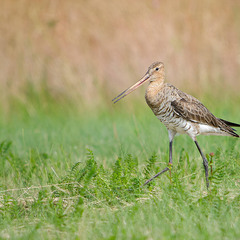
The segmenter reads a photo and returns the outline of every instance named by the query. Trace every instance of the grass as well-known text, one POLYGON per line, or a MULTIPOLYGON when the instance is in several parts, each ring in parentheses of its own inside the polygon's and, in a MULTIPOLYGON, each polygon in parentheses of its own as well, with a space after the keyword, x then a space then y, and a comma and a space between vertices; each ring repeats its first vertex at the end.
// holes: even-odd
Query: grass
MULTIPOLYGON (((214 152, 212 171, 210 178, 211 190, 207 192, 204 179, 204 172, 201 158, 190 138, 183 136, 177 137, 174 143, 174 166, 172 172, 172 184, 168 173, 156 179, 147 186, 142 188, 144 181, 166 166, 168 159, 168 139, 165 127, 161 125, 146 106, 137 104, 124 109, 125 101, 115 107, 86 116, 86 112, 64 111, 34 111, 34 115, 22 109, 5 117, 0 123, 0 159, 1 163, 0 174, 0 238, 5 239, 239 239, 240 207, 240 162, 239 139, 224 137, 199 137, 199 143, 210 160, 209 152, 214 152), (132 114, 131 109, 136 109, 132 114)), ((240 119, 237 109, 227 109, 225 104, 219 104, 214 113, 223 118, 231 113, 232 119, 240 119)), ((238 99, 232 106, 236 106, 240 103, 238 99)))
POLYGON ((217 116, 238 122, 240 118, 239 108, 240 98, 232 96, 225 89, 239 96, 239 16, 240 4, 236 1, 187 1, 134 1, 130 4, 127 0, 113 2, 81 1, 46 1, 35 1, 25 0, 16 2, 4 1, 0 8, 1 35, 0 44, 2 61, 0 67, 0 239, 239 239, 240 165, 239 139, 224 137, 199 137, 199 144, 209 160, 211 151, 216 155, 212 158, 211 191, 206 190, 202 160, 193 142, 186 136, 179 136, 174 143, 172 184, 168 173, 156 179, 149 186, 141 187, 144 182, 166 166, 168 159, 168 139, 166 130, 153 115, 141 98, 140 103, 131 103, 132 96, 113 107, 110 101, 111 97, 130 85, 130 81, 136 82, 152 62, 158 60, 166 63, 167 81, 199 97, 206 91, 211 95, 201 99, 217 116), (211 101, 216 95, 220 102, 211 101), (223 92, 226 99, 218 95, 223 92))

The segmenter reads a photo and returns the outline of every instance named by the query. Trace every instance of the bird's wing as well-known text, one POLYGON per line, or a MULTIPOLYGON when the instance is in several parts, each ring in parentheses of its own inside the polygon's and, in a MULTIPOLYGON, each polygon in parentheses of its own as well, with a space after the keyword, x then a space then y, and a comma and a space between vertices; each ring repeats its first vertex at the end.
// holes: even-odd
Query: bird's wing
POLYGON ((172 106, 176 114, 189 121, 191 121, 210 125, 211 126, 217 127, 219 126, 219 122, 217 118, 199 101, 195 98, 182 92, 179 94, 180 98, 171 102, 171 106, 172 106))
POLYGON ((228 122, 224 120, 217 118, 197 99, 183 92, 171 85, 168 86, 175 89, 174 90, 172 96, 171 105, 175 113, 179 116, 189 121, 205 124, 215 127, 220 128, 221 130, 226 132, 233 136, 238 137, 239 137, 230 126, 240 126, 240 125, 233 123, 228 122))

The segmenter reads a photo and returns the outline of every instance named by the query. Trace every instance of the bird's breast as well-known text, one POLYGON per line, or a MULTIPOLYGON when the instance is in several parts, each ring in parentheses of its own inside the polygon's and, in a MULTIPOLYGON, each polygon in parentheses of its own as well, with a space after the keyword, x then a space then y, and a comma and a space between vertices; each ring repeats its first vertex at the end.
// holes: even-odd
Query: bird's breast
POLYGON ((145 98, 148 105, 156 116, 160 115, 164 115, 171 110, 171 97, 165 84, 163 85, 150 84, 147 89, 145 94, 145 98))
POLYGON ((173 107, 171 104, 172 101, 175 100, 171 87, 170 88, 168 84, 159 91, 154 90, 156 89, 148 88, 145 95, 146 101, 149 106, 155 115, 167 128, 175 131, 181 134, 185 134, 189 132, 194 131, 193 135, 197 134, 195 127, 193 126, 194 124, 186 120, 181 117, 175 112, 173 107))

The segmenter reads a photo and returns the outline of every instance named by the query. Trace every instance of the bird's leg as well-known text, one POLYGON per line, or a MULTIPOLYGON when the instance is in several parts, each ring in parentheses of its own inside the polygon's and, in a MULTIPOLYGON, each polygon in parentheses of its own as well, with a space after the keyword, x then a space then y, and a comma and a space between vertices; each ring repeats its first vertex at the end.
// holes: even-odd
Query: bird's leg
POLYGON ((203 165, 205 170, 205 174, 206 180, 207 189, 209 188, 209 184, 208 173, 208 162, 206 158, 201 150, 201 149, 197 141, 195 139, 194 141, 202 157, 203 161, 203 165))
POLYGON ((158 173, 154 176, 145 182, 143 186, 144 186, 160 175, 169 170, 169 169, 167 166, 166 168, 162 170, 162 171, 158 173))
POLYGON ((172 145, 173 141, 171 140, 169 143, 169 165, 168 163, 169 167, 170 181, 172 183, 171 171, 173 163, 172 165, 172 145))
POLYGON ((176 132, 171 130, 168 130, 169 136, 169 164, 168 162, 169 167, 164 168, 161 172, 158 173, 150 179, 145 182, 144 185, 144 186, 150 182, 155 178, 167 171, 169 170, 170 172, 170 182, 171 180, 171 176, 172 160, 172 145, 173 139, 176 134, 176 132))
POLYGON ((168 163, 170 178, 170 183, 172 183, 171 170, 173 165, 172 160, 172 146, 173 140, 176 134, 176 132, 174 130, 168 129, 169 139, 169 163, 168 163))

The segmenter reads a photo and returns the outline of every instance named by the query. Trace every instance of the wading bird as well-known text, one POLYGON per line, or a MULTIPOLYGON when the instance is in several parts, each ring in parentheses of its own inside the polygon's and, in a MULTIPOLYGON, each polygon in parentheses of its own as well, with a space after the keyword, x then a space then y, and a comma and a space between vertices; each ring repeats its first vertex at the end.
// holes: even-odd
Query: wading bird
POLYGON ((239 136, 232 127, 240 127, 240 124, 233 123, 216 117, 198 100, 192 96, 181 91, 172 85, 165 82, 165 73, 164 64, 161 62, 154 62, 148 69, 147 73, 134 85, 124 91, 111 101, 115 103, 136 89, 144 83, 149 82, 145 95, 146 102, 156 116, 167 128, 169 137, 169 165, 164 169, 146 182, 145 185, 163 173, 169 170, 171 175, 172 161, 172 146, 173 140, 176 134, 186 134, 190 136, 195 143, 202 158, 205 171, 207 189, 209 187, 208 172, 208 162, 199 145, 196 139, 197 135, 217 135, 239 137, 239 136))

